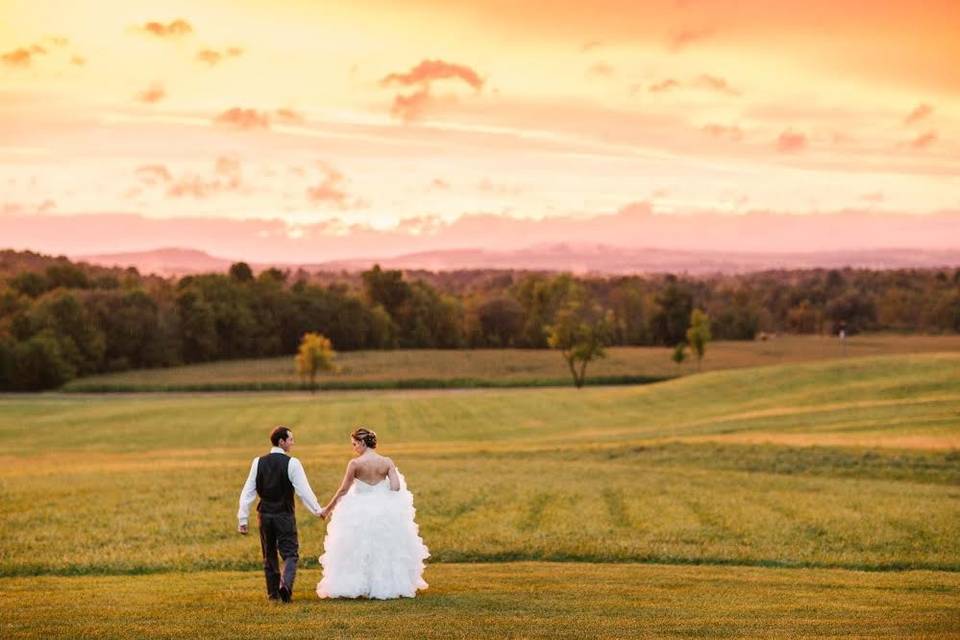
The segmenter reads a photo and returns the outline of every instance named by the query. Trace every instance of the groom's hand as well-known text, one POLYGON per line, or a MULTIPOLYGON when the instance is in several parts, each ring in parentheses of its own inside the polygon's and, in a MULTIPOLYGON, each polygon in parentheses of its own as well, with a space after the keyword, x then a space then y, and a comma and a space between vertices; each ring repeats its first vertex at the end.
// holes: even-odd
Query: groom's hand
POLYGON ((248 533, 248 525, 246 524, 239 524, 238 527, 237 531, 242 535, 247 535, 248 533))

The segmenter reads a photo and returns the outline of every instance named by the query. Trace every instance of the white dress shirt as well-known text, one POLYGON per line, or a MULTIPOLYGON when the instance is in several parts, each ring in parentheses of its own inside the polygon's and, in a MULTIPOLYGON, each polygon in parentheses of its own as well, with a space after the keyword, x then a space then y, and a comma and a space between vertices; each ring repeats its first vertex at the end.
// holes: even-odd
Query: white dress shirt
MULTIPOLYGON (((315 515, 319 515, 322 509, 308 481, 304 470, 299 460, 291 456, 288 467, 288 477, 294 488, 295 492, 309 511, 315 515)), ((256 480, 259 457, 253 459, 250 471, 241 493, 239 501, 239 510, 237 515, 240 525, 247 525, 251 504, 257 499, 256 480)), ((269 453, 285 453, 281 447, 272 447, 269 453)))

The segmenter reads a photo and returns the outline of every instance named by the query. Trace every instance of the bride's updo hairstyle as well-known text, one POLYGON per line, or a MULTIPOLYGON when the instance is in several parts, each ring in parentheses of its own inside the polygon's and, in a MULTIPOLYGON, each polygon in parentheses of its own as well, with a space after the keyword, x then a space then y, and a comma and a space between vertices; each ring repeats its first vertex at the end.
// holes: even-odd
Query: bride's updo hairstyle
POLYGON ((362 442, 368 447, 372 449, 375 449, 377 445, 377 434, 373 431, 362 427, 355 430, 351 433, 351 437, 355 440, 362 442))

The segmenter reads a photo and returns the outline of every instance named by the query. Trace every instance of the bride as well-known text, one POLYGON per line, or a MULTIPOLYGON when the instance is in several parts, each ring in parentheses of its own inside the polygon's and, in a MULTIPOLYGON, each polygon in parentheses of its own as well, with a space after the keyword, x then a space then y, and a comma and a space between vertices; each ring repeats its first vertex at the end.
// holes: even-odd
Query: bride
POLYGON ((390 458, 377 454, 377 433, 364 428, 357 428, 350 436, 356 457, 348 463, 342 483, 322 512, 324 518, 330 518, 324 545, 325 552, 320 558, 324 576, 317 586, 317 593, 320 598, 361 597, 380 599, 415 596, 416 591, 429 587, 422 577, 424 561, 430 555, 418 532, 412 494, 407 490, 405 481, 390 458))

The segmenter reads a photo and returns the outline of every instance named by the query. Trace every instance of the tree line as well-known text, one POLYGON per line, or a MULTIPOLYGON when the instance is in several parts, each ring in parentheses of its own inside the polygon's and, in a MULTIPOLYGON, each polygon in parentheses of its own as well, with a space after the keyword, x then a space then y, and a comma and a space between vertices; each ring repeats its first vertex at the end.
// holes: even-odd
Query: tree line
POLYGON ((761 332, 831 333, 843 326, 848 333, 883 330, 932 333, 960 332, 960 270, 803 270, 700 277, 667 274, 606 277, 515 271, 468 271, 439 274, 385 270, 377 266, 360 274, 317 275, 268 269, 256 275, 246 263, 235 263, 227 273, 167 278, 141 275, 134 269, 110 269, 27 252, 0 251, 0 389, 27 390, 54 388, 75 377, 96 373, 228 359, 293 355, 305 334, 313 332, 327 337, 337 351, 404 348, 547 348, 564 342, 583 329, 569 319, 586 315, 603 321, 602 345, 676 345, 686 342, 694 308, 708 315, 713 340, 752 340, 761 332))

